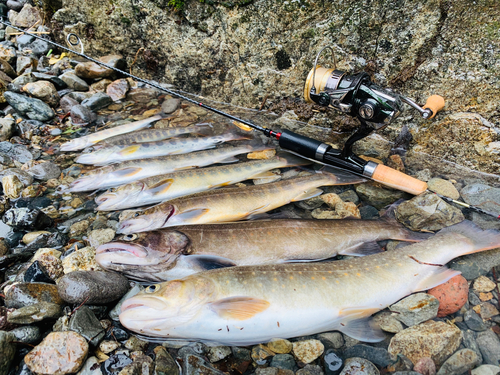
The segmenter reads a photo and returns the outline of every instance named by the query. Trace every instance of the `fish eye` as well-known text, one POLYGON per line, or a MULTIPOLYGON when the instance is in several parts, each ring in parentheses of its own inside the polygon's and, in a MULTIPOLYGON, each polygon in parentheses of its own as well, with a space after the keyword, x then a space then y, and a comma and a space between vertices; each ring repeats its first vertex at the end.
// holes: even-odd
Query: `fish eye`
POLYGON ((137 234, 128 234, 123 237, 123 239, 127 241, 131 241, 135 240, 138 236, 137 234))
POLYGON ((158 286, 159 285, 151 285, 145 289, 145 292, 148 293, 153 293, 157 290, 158 286))
POLYGON ((134 217, 140 216, 139 215, 139 214, 137 211, 134 215, 134 217))

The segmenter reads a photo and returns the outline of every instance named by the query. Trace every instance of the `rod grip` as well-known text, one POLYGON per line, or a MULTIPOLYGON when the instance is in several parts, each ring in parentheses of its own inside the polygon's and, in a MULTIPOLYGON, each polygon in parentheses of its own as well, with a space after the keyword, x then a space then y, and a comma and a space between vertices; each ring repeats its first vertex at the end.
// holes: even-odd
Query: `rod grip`
POLYGON ((427 190, 427 183, 414 178, 396 170, 381 164, 378 164, 376 168, 371 177, 374 180, 392 188, 404 191, 414 195, 418 195, 422 193, 427 190))
POLYGON ((437 113, 438 112, 443 109, 445 105, 445 101, 443 97, 438 95, 431 95, 427 100, 424 106, 422 107, 425 109, 430 109, 433 113, 433 114, 430 118, 434 118, 437 113))
POLYGON ((288 130, 283 130, 279 138, 279 143, 280 147, 291 150, 305 157, 310 158, 316 159, 316 153, 318 149, 322 144, 322 142, 305 136, 303 136, 288 130))

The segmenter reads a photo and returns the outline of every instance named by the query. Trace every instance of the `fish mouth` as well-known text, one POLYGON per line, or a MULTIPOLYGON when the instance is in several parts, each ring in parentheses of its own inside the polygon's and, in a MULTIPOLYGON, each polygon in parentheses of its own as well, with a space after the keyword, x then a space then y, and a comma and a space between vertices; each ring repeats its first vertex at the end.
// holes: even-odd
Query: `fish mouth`
MULTIPOLYGON (((124 313, 126 311, 131 311, 131 310, 144 308, 158 310, 163 310, 169 306, 160 298, 152 296, 135 296, 124 301, 121 307, 121 313, 124 313)), ((159 319, 164 319, 164 317, 160 317, 159 319)))
POLYGON ((99 189, 99 185, 95 180, 95 178, 83 177, 72 182, 69 187, 69 192, 79 192, 86 191, 97 190, 99 189))
POLYGON ((102 211, 106 211, 113 210, 119 208, 116 206, 123 202, 126 198, 125 196, 121 197, 117 193, 111 192, 107 192, 102 194, 95 198, 95 201, 97 205, 98 205, 97 210, 102 211))
POLYGON ((124 253, 133 255, 135 257, 142 258, 146 258, 148 254, 146 250, 141 246, 129 243, 121 242, 111 242, 99 246, 96 250, 96 255, 110 253, 124 253))
POLYGON ((128 234, 156 229, 159 227, 155 226, 153 221, 145 218, 132 218, 119 223, 117 230, 117 234, 128 234))

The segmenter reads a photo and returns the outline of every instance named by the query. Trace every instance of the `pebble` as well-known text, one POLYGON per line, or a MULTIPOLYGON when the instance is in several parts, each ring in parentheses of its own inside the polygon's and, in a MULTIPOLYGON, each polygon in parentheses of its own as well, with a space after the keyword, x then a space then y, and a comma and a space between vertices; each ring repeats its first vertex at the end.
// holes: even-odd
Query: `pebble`
POLYGON ((380 373, 374 364, 362 358, 358 358, 354 357, 355 358, 350 358, 346 359, 344 367, 340 375, 379 375, 380 373))
POLYGON ((338 375, 344 363, 343 359, 339 352, 333 349, 328 349, 323 356, 323 362, 325 370, 327 375, 338 375))
POLYGON ((29 344, 33 344, 37 343, 41 341, 42 335, 39 327, 35 325, 27 325, 21 327, 15 328, 10 331, 16 338, 15 340, 21 342, 29 344))
POLYGON ((35 282, 48 283, 54 283, 50 276, 43 265, 37 260, 32 263, 24 273, 24 282, 31 283, 35 282))
POLYGON ((331 348, 336 349, 337 349, 341 348, 344 344, 344 340, 342 334, 339 332, 333 331, 335 332, 328 332, 322 333, 317 336, 317 339, 321 341, 325 347, 331 349, 331 348))
POLYGON ((267 347, 272 351, 275 353, 280 354, 286 354, 291 352, 292 348, 292 343, 289 341, 285 339, 272 339, 272 340, 268 342, 267 347))
POLYGON ((15 18, 13 24, 14 26, 23 27, 30 27, 36 23, 38 23, 42 19, 39 8, 33 6, 26 2, 19 13, 15 18))
POLYGON ((5 375, 8 371, 11 363, 14 357, 16 350, 16 346, 11 342, 16 340, 16 336, 10 332, 2 331, 0 329, 0 374, 5 375))
POLYGON ((99 321, 94 314, 90 308, 84 305, 80 307, 72 313, 69 323, 69 330, 74 331, 78 333, 83 337, 95 348, 103 338, 105 333, 99 321))
POLYGON ((154 350, 155 357, 155 375, 179 375, 179 369, 177 364, 165 347, 161 346, 157 346, 154 350))
POLYGON ((461 195, 465 202, 471 205, 477 206, 485 210, 492 212, 498 212, 500 209, 500 188, 488 186, 488 185, 480 183, 473 183, 475 184, 466 185, 461 191, 461 195))
MULTIPOLYGON (((5 141, 6 142, 0 142, 0 153, 2 153, 14 160, 24 164, 25 163, 31 160, 33 160, 33 156, 26 146, 19 144, 13 144, 9 142, 5 141)), ((18 176, 22 182, 24 180, 18 175, 18 176)))
POLYGON ((52 332, 47 335, 42 342, 38 345, 29 353, 24 358, 26 364, 30 370, 36 373, 59 375, 74 373, 78 371, 82 366, 87 355, 89 347, 85 339, 77 333, 72 331, 64 332, 52 332))
POLYGON ((453 353, 458 349, 462 336, 460 329, 443 322, 437 322, 431 320, 406 329, 398 333, 391 339, 388 351, 391 355, 395 356, 400 353, 406 356, 415 364, 421 357, 431 357, 438 367, 453 353))
POLYGON ((90 224, 88 220, 83 220, 75 223, 70 226, 69 236, 73 237, 79 236, 86 233, 86 232, 90 225, 90 224))
POLYGON ((481 302, 480 304, 474 307, 473 308, 473 309, 476 313, 480 315, 480 317, 484 320, 488 320, 495 316, 499 314, 499 312, 497 308, 492 304, 487 302, 481 302))
MULTIPOLYGON (((44 73, 37 72, 33 72, 32 75, 35 78, 39 81, 48 81, 54 85, 54 86, 57 90, 61 90, 67 87, 67 85, 58 77, 57 76, 44 73)), ((59 103, 61 102, 57 103, 55 104, 61 104, 59 103)))
POLYGON ((84 302, 87 304, 104 304, 118 300, 129 290, 129 282, 122 274, 100 271, 74 271, 63 276, 59 281, 57 287, 59 294, 63 300, 69 303, 80 304, 84 302))
MULTIPOLYGON (((80 77, 88 79, 92 79, 108 77, 114 73, 112 69, 102 66, 90 61, 85 61, 87 62, 79 63, 75 68, 75 73, 80 77)), ((116 68, 121 69, 125 68, 125 62, 122 56, 118 55, 108 55, 100 58, 99 57, 99 61, 116 68)))
POLYGON ((40 236, 45 234, 49 234, 52 232, 44 231, 35 231, 33 232, 29 232, 25 234, 22 238, 22 242, 27 245, 28 244, 32 242, 40 236))
POLYGON ((162 111, 166 114, 169 114, 175 112, 180 105, 181 102, 180 99, 175 98, 171 98, 164 101, 161 106, 162 111))
POLYGON ((43 101, 53 107, 57 106, 59 104, 60 98, 58 93, 53 83, 47 81, 39 80, 41 81, 31 82, 23 86, 22 90, 27 93, 43 101))
POLYGON ((41 321, 45 319, 55 319, 59 317, 62 313, 61 306, 58 304, 46 302, 41 302, 19 308, 8 314, 8 318, 7 319, 9 323, 18 324, 30 324, 41 321))
POLYGON ((423 357, 419 359, 415 365, 413 370, 418 373, 424 375, 435 375, 436 373, 436 366, 434 362, 431 358, 427 357, 423 357))
POLYGON ((61 169, 55 163, 51 162, 42 162, 44 163, 37 164, 29 169, 28 172, 33 175, 34 178, 39 180, 46 181, 53 178, 58 178, 61 174, 61 169))
POLYGON ((20 308, 42 302, 54 303, 61 306, 63 302, 58 293, 57 288, 54 284, 38 283, 16 283, 7 288, 4 289, 5 297, 5 306, 11 308, 20 308))
POLYGON ((468 281, 461 275, 456 275, 445 283, 431 289, 427 293, 435 297, 439 302, 439 307, 437 317, 443 317, 454 313, 460 310, 467 302, 469 292, 468 281))
POLYGON ((43 229, 51 226, 53 222, 52 219, 45 214, 40 210, 36 209, 32 209, 25 207, 20 208, 12 208, 6 212, 2 218, 3 222, 8 225, 14 227, 18 229, 43 229))
POLYGON ((476 340, 478 346, 483 358, 483 363, 495 365, 497 366, 500 365, 500 340, 496 334, 492 330, 488 330, 478 333, 476 340))
POLYGON ((304 364, 310 363, 323 354, 324 350, 324 345, 319 340, 313 339, 308 339, 310 340, 298 341, 293 343, 293 347, 292 351, 297 360, 304 364))
POLYGON ((484 275, 491 271, 491 269, 500 265, 500 249, 488 250, 490 251, 481 252, 460 257, 448 263, 449 268, 456 270, 461 272, 463 277, 464 277, 468 280, 472 280, 477 278, 482 275, 484 275))
POLYGON ((9 104, 18 112, 29 117, 31 119, 40 121, 44 122, 49 120, 53 118, 55 114, 51 107, 40 99, 32 98, 23 95, 8 91, 3 94, 9 104))
POLYGON ((110 79, 104 78, 106 79, 102 79, 90 85, 89 90, 90 93, 99 93, 97 92, 103 93, 105 92, 109 84, 113 83, 112 82, 110 79))
POLYGON ((363 358, 371 362, 380 367, 385 367, 389 366, 393 362, 386 348, 376 347, 364 344, 358 344, 346 349, 343 353, 344 357, 356 357, 363 358))
POLYGON ((224 373, 212 367, 205 359, 198 355, 194 354, 188 354, 183 358, 182 369, 182 374, 193 374, 214 375, 224 375, 224 373))
POLYGON ((88 240, 91 246, 95 248, 103 244, 110 242, 114 239, 115 233, 116 232, 112 229, 109 228, 105 229, 96 229, 90 232, 88 236, 88 240))
POLYGON ((157 90, 153 88, 137 88, 130 90, 127 94, 126 99, 133 102, 141 104, 145 104, 154 99, 157 97, 157 90))
POLYGON ((81 102, 81 105, 85 106, 91 110, 96 111, 106 107, 112 103, 113 101, 110 96, 104 93, 97 93, 86 99, 81 102))
POLYGON ((127 93, 129 89, 129 85, 127 80, 125 79, 119 79, 112 82, 107 86, 106 91, 107 95, 114 101, 120 100, 125 98, 127 93))
POLYGON ((390 312, 386 311, 383 311, 376 314, 373 319, 375 324, 377 325, 384 331, 392 333, 397 333, 403 330, 404 328, 401 322, 390 312))
POLYGON ((72 71, 68 71, 58 77, 68 86, 68 88, 78 91, 87 91, 89 90, 89 86, 84 80, 79 77, 72 71))
POLYGON ((473 289, 478 292, 489 292, 496 288, 496 284, 486 276, 480 276, 474 281, 473 285, 473 289))
POLYGON ((153 364, 153 360, 152 358, 141 353, 134 355, 134 353, 131 353, 131 357, 133 358, 133 362, 125 367, 120 371, 120 375, 134 375, 142 373, 143 374, 152 374, 154 365, 153 364))
POLYGON ((299 370, 294 374, 298 375, 323 375, 324 373, 321 367, 317 365, 306 365, 305 367, 299 370))
POLYGON ((272 359, 270 363, 270 367, 273 367, 286 370, 291 370, 293 375, 293 371, 297 368, 294 358, 291 354, 276 354, 272 359))
POLYGON ((91 124, 95 121, 97 117, 95 113, 91 111, 88 107, 78 104, 71 107, 70 114, 72 123, 75 125, 83 126, 91 124))
POLYGON ((95 356, 93 356, 88 358, 83 366, 77 374, 78 375, 102 375, 101 367, 98 360, 95 356))
POLYGON ((397 207, 395 212, 397 220, 413 231, 427 230, 436 231, 448 226, 461 222, 465 219, 461 211, 457 208, 450 205, 434 194, 421 194, 408 201, 403 202, 397 207))
POLYGON ((357 195, 367 204, 373 206, 378 209, 381 209, 388 205, 389 205, 400 199, 408 196, 407 193, 397 190, 393 190, 388 188, 384 188, 377 184, 378 183, 369 182, 368 183, 358 184, 355 188, 357 195))
POLYGON ((132 363, 132 359, 127 355, 123 353, 117 353, 106 358, 101 365, 103 372, 107 375, 118 374, 123 368, 132 363))
POLYGON ((472 350, 468 349, 461 349, 453 354, 450 358, 448 358, 438 371, 437 375, 461 375, 467 373, 480 363, 480 359, 476 353, 472 350))
POLYGON ((2 185, 4 194, 7 198, 12 199, 18 199, 21 194, 22 189, 23 190, 24 186, 23 184, 16 175, 7 175, 2 178, 2 185))
POLYGON ((100 349, 103 353, 108 354, 120 347, 120 343, 119 343, 116 341, 104 340, 106 341, 102 341, 99 345, 99 351, 100 349))
POLYGON ((71 108, 74 106, 79 105, 79 102, 68 95, 66 95, 62 97, 59 104, 64 113, 66 113, 70 112, 71 108))
POLYGON ((426 293, 417 293, 409 296, 390 306, 389 309, 394 312, 397 312, 396 318, 406 325, 409 326, 413 326, 436 317, 439 306, 439 301, 433 296, 426 293))
POLYGON ((264 365, 270 361, 271 357, 273 357, 275 353, 270 350, 267 346, 260 344, 258 345, 253 347, 252 349, 251 356, 253 361, 258 365, 264 365))
POLYGON ((490 365, 481 365, 471 371, 471 375, 499 375, 500 373, 500 369, 498 366, 490 365))
POLYGON ((475 311, 471 309, 472 310, 467 310, 465 314, 464 315, 464 321, 468 328, 472 330, 477 332, 486 330, 488 328, 485 324, 483 320, 475 311))
POLYGON ((208 358, 211 363, 217 362, 231 355, 231 348, 226 346, 212 346, 214 347, 209 347, 207 352, 206 354, 208 358))
POLYGON ((67 256, 62 260, 62 266, 65 274, 67 274, 76 271, 102 271, 102 269, 95 260, 95 249, 91 246, 80 248, 67 256))

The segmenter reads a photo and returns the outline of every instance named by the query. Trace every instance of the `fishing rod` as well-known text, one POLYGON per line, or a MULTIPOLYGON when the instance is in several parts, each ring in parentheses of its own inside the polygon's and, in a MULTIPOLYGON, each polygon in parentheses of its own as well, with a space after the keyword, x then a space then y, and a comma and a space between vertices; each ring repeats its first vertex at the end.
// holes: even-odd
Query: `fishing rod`
POLYGON ((445 199, 474 210, 500 219, 500 216, 446 197, 429 190, 426 182, 417 179, 384 165, 362 159, 351 150, 355 142, 366 137, 375 130, 379 130, 387 126, 402 113, 402 102, 407 104, 418 111, 424 119, 431 119, 445 106, 444 99, 438 95, 429 96, 425 105, 421 107, 412 100, 387 88, 382 88, 372 82, 368 74, 364 72, 351 75, 336 69, 336 62, 333 50, 329 45, 320 50, 316 56, 314 65, 305 81, 304 98, 308 102, 333 109, 358 119, 361 125, 348 139, 341 150, 315 139, 295 133, 286 129, 278 132, 237 117, 168 89, 148 80, 143 79, 84 54, 83 44, 78 36, 73 33, 67 35, 67 43, 74 47, 80 45, 80 52, 14 26, 0 17, 0 23, 38 39, 48 42, 64 51, 69 52, 164 92, 261 132, 268 137, 276 139, 280 147, 291 151, 314 162, 339 168, 361 176, 366 177, 390 187, 416 195, 429 191, 445 199), (318 59, 325 49, 331 49, 335 68, 328 69, 318 65, 318 59))

